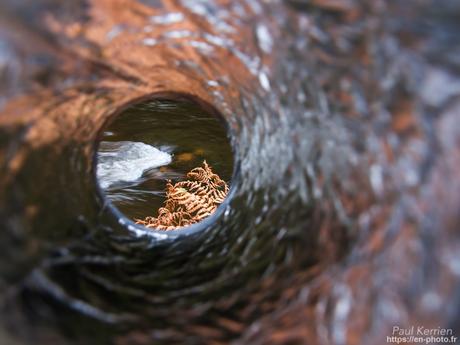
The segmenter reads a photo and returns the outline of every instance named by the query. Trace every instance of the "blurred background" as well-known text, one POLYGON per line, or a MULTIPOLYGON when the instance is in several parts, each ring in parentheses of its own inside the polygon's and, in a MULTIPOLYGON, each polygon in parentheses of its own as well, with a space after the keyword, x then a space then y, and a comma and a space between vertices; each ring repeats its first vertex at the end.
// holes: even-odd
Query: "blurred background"
POLYGON ((460 2, 453 0, 396 1, 332 0, 163 0, 0 0, 0 344, 384 344, 396 327, 446 328, 460 338, 460 173, 460 2), (104 196, 96 180, 95 155, 106 126, 132 104, 167 95, 174 100, 178 94, 198 104, 209 104, 223 119, 225 131, 215 135, 231 142, 233 160, 230 195, 215 215, 186 233, 160 233, 137 227, 104 196))

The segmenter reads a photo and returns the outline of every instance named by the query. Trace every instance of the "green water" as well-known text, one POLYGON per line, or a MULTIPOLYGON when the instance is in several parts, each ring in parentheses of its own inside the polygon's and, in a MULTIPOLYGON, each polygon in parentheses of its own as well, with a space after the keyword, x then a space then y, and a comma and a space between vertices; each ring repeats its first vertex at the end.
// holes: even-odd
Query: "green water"
POLYGON ((162 206, 165 199, 165 186, 168 179, 176 182, 185 179, 186 173, 206 160, 217 174, 229 184, 233 168, 233 156, 227 133, 220 119, 214 115, 209 113, 196 103, 189 100, 153 100, 131 106, 121 113, 104 131, 101 141, 109 141, 114 142, 123 141, 142 142, 153 146, 172 155, 172 161, 169 165, 145 171, 141 179, 134 183, 127 186, 108 188, 105 193, 109 200, 123 213, 130 219, 143 218, 147 216, 156 216, 158 208, 162 206))

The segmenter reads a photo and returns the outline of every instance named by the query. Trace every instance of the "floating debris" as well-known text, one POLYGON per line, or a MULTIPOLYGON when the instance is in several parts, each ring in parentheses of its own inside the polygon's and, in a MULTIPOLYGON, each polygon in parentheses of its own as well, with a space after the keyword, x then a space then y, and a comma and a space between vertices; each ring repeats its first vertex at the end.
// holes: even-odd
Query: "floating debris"
POLYGON ((209 165, 204 161, 203 166, 192 169, 187 175, 187 180, 179 182, 173 185, 170 180, 166 184, 166 197, 165 206, 158 209, 158 217, 147 217, 143 220, 136 219, 136 224, 141 224, 148 228, 155 228, 159 230, 172 230, 196 223, 211 215, 224 200, 227 195, 229 189, 227 183, 214 173, 209 165))

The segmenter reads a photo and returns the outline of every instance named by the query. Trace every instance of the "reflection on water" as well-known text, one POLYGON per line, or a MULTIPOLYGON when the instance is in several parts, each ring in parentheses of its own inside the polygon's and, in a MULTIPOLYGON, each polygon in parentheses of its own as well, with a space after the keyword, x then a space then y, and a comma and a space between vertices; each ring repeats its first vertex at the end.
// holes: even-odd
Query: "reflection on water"
POLYGON ((156 216, 157 209, 162 206, 165 199, 165 188, 167 179, 175 182, 185 179, 186 173, 201 164, 205 160, 212 166, 214 171, 228 183, 231 177, 233 166, 233 156, 227 133, 220 119, 208 112, 195 102, 183 99, 178 100, 152 100, 130 106, 119 115, 105 130, 98 153, 98 180, 109 200, 130 219, 142 219, 148 216, 156 216))

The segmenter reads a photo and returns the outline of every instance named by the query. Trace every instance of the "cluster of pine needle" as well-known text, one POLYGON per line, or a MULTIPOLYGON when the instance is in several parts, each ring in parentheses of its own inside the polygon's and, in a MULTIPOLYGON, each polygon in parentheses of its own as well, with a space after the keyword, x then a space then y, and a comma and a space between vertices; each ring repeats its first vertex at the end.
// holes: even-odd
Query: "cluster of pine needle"
POLYGON ((228 192, 228 185, 218 175, 214 173, 209 165, 204 161, 202 167, 193 168, 187 175, 187 180, 179 182, 173 185, 170 180, 166 184, 166 200, 164 206, 158 210, 158 217, 147 217, 143 220, 136 220, 136 223, 143 225, 148 228, 154 228, 160 230, 172 230, 193 224, 198 222, 212 214, 225 198, 228 192))

